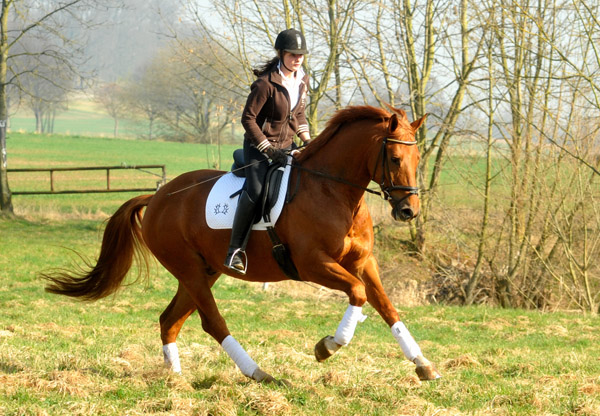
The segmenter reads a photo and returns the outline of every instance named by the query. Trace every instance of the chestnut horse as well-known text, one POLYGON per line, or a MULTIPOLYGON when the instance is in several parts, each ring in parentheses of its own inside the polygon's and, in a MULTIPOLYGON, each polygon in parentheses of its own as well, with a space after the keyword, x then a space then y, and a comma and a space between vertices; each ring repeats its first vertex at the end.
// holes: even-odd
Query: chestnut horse
MULTIPOLYGON (((323 338, 315 347, 316 359, 322 361, 350 342, 358 322, 363 321, 362 306, 368 301, 390 327, 405 356, 416 364, 416 371, 421 379, 428 380, 440 377, 434 366, 424 356, 387 296, 380 280, 377 262, 372 252, 374 241, 373 224, 363 195, 371 181, 377 182, 392 208, 392 215, 396 220, 409 221, 419 213, 420 204, 416 184, 416 173, 420 156, 414 134, 426 117, 410 123, 402 109, 385 110, 367 106, 356 106, 338 111, 328 123, 324 131, 297 155, 290 179, 296 195, 283 209, 275 228, 280 240, 286 245, 301 280, 318 284, 348 294, 349 304, 335 335, 323 338)), ((271 255, 272 242, 265 231, 253 231, 247 249, 248 263, 246 275, 237 275, 223 266, 231 231, 210 229, 203 215, 208 194, 216 179, 225 173, 212 170, 200 170, 183 174, 169 182, 153 195, 138 196, 124 203, 107 223, 97 264, 81 274, 66 272, 41 275, 49 281, 46 291, 89 300, 96 300, 115 292, 122 283, 135 258, 148 260, 146 247, 179 282, 177 293, 159 318, 165 363, 176 373, 181 369, 175 340, 185 320, 196 310, 201 317, 203 329, 219 343, 245 375, 260 382, 273 382, 274 378, 260 369, 230 333, 210 289, 222 273, 253 282, 273 282, 288 279, 271 255)))

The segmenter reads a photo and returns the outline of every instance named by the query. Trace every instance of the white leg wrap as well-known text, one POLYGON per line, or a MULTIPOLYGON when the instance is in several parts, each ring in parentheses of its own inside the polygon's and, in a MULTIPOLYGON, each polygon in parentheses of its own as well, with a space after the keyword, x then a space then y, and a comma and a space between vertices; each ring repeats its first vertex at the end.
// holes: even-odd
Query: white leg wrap
POLYGON ((170 343, 163 346, 163 353, 165 365, 169 368, 176 373, 181 373, 181 368, 178 350, 176 343, 170 343))
POLYGON ((236 364, 240 369, 244 375, 251 378, 256 370, 259 368, 255 361, 253 360, 235 339, 235 338, 230 335, 223 340, 221 345, 226 352, 229 356, 236 364))
POLYGON ((352 306, 354 305, 349 305, 346 311, 340 324, 337 329, 334 337, 334 341, 338 344, 344 346, 348 344, 352 339, 358 322, 363 322, 368 317, 362 314, 362 307, 352 306))
POLYGON ((392 333, 398 342, 403 352, 407 359, 414 362, 417 357, 422 355, 420 348, 404 324, 400 321, 394 324, 391 328, 392 333))

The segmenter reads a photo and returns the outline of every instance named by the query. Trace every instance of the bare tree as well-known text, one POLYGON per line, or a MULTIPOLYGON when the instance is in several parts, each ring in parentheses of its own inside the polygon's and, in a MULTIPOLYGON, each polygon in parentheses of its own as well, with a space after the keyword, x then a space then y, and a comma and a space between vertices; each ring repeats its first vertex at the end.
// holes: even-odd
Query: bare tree
MULTIPOLYGON (((20 57, 18 68, 29 68, 29 71, 24 71, 18 80, 17 85, 20 91, 21 102, 33 112, 36 124, 35 132, 40 133, 52 133, 54 129, 54 121, 57 114, 68 109, 68 94, 72 89, 74 83, 73 74, 68 65, 61 61, 49 59, 42 55, 38 56, 31 56, 31 49, 25 54, 20 57)), ((41 54, 42 48, 37 48, 37 54, 41 54)))
MULTIPOLYGON (((494 155, 493 151, 494 141, 494 121, 496 104, 494 98, 495 80, 494 65, 492 57, 493 47, 493 39, 491 34, 487 34, 485 47, 486 51, 487 73, 487 100, 481 106, 487 117, 487 130, 484 137, 485 143, 485 171, 483 195, 483 205, 481 221, 481 225, 479 230, 476 260, 464 287, 464 303, 470 305, 474 303, 479 283, 483 275, 482 270, 484 266, 486 247, 490 232, 490 213, 492 202, 492 196, 491 192, 492 182, 492 166, 494 155)), ((491 8, 486 11, 489 15, 489 21, 494 21, 495 8, 491 8)))
POLYGON ((310 53, 305 59, 304 67, 311 79, 310 98, 307 115, 312 134, 317 134, 319 121, 327 105, 337 109, 347 102, 344 92, 343 80, 346 78, 341 57, 345 49, 344 45, 352 35, 352 16, 359 6, 366 7, 365 3, 354 0, 337 0, 300 2, 295 0, 251 2, 211 1, 211 12, 194 5, 189 7, 189 13, 196 25, 193 31, 195 37, 208 40, 215 49, 221 49, 220 57, 210 54, 204 57, 206 64, 211 65, 221 76, 223 88, 228 90, 232 86, 245 98, 248 86, 255 80, 252 71, 253 67, 273 57, 275 53, 273 49, 275 38, 280 31, 293 26, 305 34, 309 47, 310 53), (220 23, 219 30, 211 26, 209 16, 216 15, 220 23), (223 65, 225 56, 229 56, 227 65, 223 65))
POLYGON ((151 140, 157 137, 156 131, 157 123, 164 109, 165 98, 167 100, 170 93, 169 84, 162 65, 157 62, 152 62, 142 68, 133 79, 128 82, 125 93, 127 103, 133 114, 138 116, 145 120, 148 124, 148 130, 145 138, 151 140))
POLYGON ((119 83, 109 83, 103 84, 97 87, 94 94, 94 99, 113 120, 114 122, 113 136, 118 138, 119 128, 119 121, 127 115, 128 107, 124 87, 119 83))
POLYGON ((590 259, 597 254, 598 206, 596 199, 598 161, 593 143, 598 143, 599 126, 591 121, 596 119, 593 86, 585 74, 595 70, 580 61, 593 49, 580 34, 590 32, 580 20, 574 19, 576 2, 570 5, 553 1, 519 2, 490 1, 480 4, 479 18, 485 25, 487 74, 471 85, 469 96, 476 114, 480 111, 488 120, 485 175, 480 180, 462 176, 461 181, 482 197, 481 218, 475 225, 458 220, 453 231, 462 236, 463 249, 470 246, 469 233, 477 235, 473 267, 460 284, 464 303, 477 302, 487 296, 504 306, 539 308, 555 306, 576 307, 592 313, 597 313, 600 287, 597 277, 597 265, 590 259), (576 58, 574 53, 569 55, 570 62, 560 56, 557 45, 582 53, 576 58), (575 61, 580 65, 581 73, 572 72, 575 61), (488 97, 486 105, 477 104, 484 95, 488 97))
POLYGON ((19 81, 23 75, 31 73, 37 68, 13 66, 12 63, 25 54, 31 57, 43 57, 46 62, 50 60, 56 63, 61 63, 73 73, 78 73, 72 61, 77 57, 77 39, 67 36, 66 26, 75 22, 83 23, 86 17, 90 18, 90 11, 97 7, 100 3, 87 0, 33 1, 2 0, 0 4, 0 213, 12 215, 13 211, 12 201, 7 174, 6 130, 7 124, 7 85, 19 85, 19 81), (43 50, 28 51, 24 46, 17 52, 17 45, 22 45, 26 39, 43 39, 46 46, 43 50))
POLYGON ((210 39, 202 38, 196 38, 186 39, 178 38, 170 52, 164 54, 161 60, 164 72, 168 74, 169 84, 169 93, 161 119, 164 124, 168 126, 175 136, 183 140, 204 143, 213 143, 215 139, 220 140, 224 129, 232 124, 232 120, 239 117, 243 106, 243 92, 234 84, 224 88, 220 70, 212 63, 207 62, 207 57, 211 56, 222 64, 229 67, 235 64, 229 55, 224 55, 222 50, 214 45, 210 39))

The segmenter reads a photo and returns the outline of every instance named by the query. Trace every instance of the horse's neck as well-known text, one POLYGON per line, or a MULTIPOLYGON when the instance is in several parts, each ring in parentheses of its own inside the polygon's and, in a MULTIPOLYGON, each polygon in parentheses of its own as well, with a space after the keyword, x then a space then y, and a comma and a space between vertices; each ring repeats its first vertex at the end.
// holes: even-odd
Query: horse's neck
MULTIPOLYGON (((356 200, 357 204, 364 194, 364 190, 369 184, 371 180, 371 176, 369 168, 369 162, 370 156, 373 151, 374 143, 370 140, 361 140, 361 137, 355 137, 351 135, 342 137, 334 137, 303 164, 308 169, 318 171, 337 179, 340 182, 354 185, 349 187, 349 196, 356 200)), ((337 134, 349 134, 348 130, 337 134)))

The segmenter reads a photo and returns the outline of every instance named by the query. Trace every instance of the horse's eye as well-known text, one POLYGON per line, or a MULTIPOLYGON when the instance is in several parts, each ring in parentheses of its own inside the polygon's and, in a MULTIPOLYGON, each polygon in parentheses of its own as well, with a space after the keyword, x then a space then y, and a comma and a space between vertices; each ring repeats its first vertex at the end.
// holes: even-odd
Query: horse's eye
POLYGON ((400 164, 400 158, 396 157, 391 157, 391 162, 394 163, 394 164, 399 166, 400 164))

